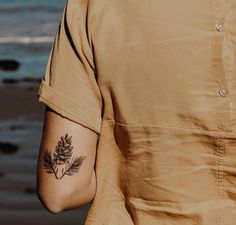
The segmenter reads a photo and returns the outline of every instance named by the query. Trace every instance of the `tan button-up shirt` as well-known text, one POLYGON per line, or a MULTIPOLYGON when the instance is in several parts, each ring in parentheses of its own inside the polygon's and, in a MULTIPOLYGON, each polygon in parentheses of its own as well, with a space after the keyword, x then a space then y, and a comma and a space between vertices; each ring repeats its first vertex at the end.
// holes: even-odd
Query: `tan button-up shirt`
POLYGON ((96 165, 97 187, 96 194, 84 225, 236 225, 236 0, 115 0, 69 0, 63 13, 62 22, 50 55, 46 72, 39 89, 39 100, 70 119, 87 127, 100 134, 97 150, 96 165))

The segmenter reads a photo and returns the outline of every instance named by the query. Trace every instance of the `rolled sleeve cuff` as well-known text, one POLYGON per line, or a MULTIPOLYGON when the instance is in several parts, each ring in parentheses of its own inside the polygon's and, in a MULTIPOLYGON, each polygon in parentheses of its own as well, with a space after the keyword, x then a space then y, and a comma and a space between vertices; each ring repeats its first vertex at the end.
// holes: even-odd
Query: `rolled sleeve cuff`
POLYGON ((38 101, 43 103, 59 114, 69 119, 94 131, 98 134, 100 134, 101 122, 101 118, 100 118, 96 115, 90 111, 87 110, 83 108, 79 105, 71 100, 67 97, 60 93, 54 88, 53 88, 47 84, 45 80, 42 79, 37 93, 38 101))

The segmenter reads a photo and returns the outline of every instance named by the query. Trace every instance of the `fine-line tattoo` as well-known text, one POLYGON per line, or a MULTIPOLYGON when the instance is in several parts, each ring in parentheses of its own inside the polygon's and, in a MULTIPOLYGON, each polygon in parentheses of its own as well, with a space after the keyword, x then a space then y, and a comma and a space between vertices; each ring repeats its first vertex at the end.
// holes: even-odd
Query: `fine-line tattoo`
POLYGON ((66 135, 61 137, 56 146, 55 151, 52 156, 48 149, 45 150, 43 156, 43 161, 44 169, 45 167, 47 173, 54 174, 56 178, 57 179, 61 179, 64 175, 68 175, 70 176, 79 171, 79 169, 83 161, 85 160, 86 156, 72 157, 73 152, 72 151, 73 148, 72 143, 72 137, 70 136, 66 133, 66 135), (61 173, 61 175, 58 174, 61 173))

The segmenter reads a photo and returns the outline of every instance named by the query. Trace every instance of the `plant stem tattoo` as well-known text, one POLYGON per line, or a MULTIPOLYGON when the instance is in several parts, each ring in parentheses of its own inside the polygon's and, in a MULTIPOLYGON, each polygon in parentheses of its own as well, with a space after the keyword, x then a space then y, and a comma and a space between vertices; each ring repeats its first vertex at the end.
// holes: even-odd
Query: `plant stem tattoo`
POLYGON ((64 175, 68 175, 70 176, 77 172, 78 172, 79 169, 83 161, 85 160, 86 156, 72 157, 73 152, 72 151, 73 148, 72 143, 72 137, 70 136, 66 133, 65 136, 61 136, 61 137, 56 146, 55 151, 52 156, 51 154, 48 150, 48 149, 45 150, 43 156, 43 161, 44 169, 45 167, 47 173, 54 174, 57 180, 58 179, 62 179, 64 175))

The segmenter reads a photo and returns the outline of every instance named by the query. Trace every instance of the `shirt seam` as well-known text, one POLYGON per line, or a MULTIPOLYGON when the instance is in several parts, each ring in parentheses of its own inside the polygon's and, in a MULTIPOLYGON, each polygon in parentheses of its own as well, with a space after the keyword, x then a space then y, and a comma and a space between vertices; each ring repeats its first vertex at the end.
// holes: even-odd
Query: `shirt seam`
POLYGON ((158 128, 162 128, 166 129, 175 130, 186 132, 191 131, 196 133, 205 134, 213 134, 221 136, 224 135, 222 136, 232 135, 236 135, 236 132, 228 131, 207 130, 197 129, 188 128, 178 127, 174 127, 162 126, 147 124, 128 124, 122 123, 116 120, 112 119, 107 119, 102 121, 104 123, 108 122, 112 122, 117 124, 121 126, 134 127, 143 127, 158 128))

